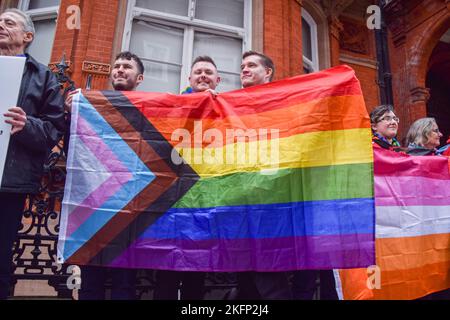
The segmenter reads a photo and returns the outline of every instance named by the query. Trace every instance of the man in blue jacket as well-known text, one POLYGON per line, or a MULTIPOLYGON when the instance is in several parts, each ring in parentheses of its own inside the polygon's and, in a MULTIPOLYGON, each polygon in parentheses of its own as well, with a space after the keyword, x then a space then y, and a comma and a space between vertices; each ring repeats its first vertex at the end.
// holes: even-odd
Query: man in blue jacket
POLYGON ((32 43, 35 32, 33 23, 28 15, 18 9, 9 9, 0 15, 0 56, 24 56, 26 61, 17 106, 12 106, 4 115, 6 119, 5 122, 12 125, 11 137, 8 149, 0 192, 0 202, 2 206, 0 214, 0 299, 6 299, 9 295, 11 275, 12 257, 12 247, 17 235, 21 220, 27 194, 34 194, 38 193, 45 162, 52 148, 56 145, 63 135, 65 128, 63 105, 63 99, 58 81, 49 68, 39 63, 26 53, 27 47, 32 43))
MULTIPOLYGON (((106 299, 106 282, 109 277, 111 280, 111 300, 132 300, 136 299, 136 278, 137 274, 135 269, 113 268, 101 266, 89 265, 84 265, 79 267, 81 268, 81 288, 79 292, 79 300, 102 300, 106 299)), ((144 75, 145 69, 142 60, 136 55, 128 51, 124 51, 117 55, 111 71, 111 83, 115 91, 135 91, 144 80, 144 75)), ((73 97, 76 91, 69 93, 65 103, 66 110, 70 113, 72 105, 73 97)), ((64 140, 69 141, 69 131, 64 140)))

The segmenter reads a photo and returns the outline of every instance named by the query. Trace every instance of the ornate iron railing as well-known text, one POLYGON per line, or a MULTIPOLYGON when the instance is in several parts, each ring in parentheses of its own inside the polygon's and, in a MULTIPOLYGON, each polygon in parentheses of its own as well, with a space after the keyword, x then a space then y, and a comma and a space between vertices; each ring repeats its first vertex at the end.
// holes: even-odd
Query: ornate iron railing
POLYGON ((65 284, 68 277, 66 271, 67 267, 61 265, 56 262, 56 250, 59 228, 60 211, 64 189, 65 177, 65 157, 61 144, 52 151, 44 168, 44 175, 39 194, 34 196, 29 196, 27 199, 22 221, 22 225, 19 231, 18 239, 15 244, 14 249, 13 265, 15 270, 13 277, 15 285, 18 280, 47 280, 49 284, 56 289, 59 297, 70 298, 72 294, 65 284))

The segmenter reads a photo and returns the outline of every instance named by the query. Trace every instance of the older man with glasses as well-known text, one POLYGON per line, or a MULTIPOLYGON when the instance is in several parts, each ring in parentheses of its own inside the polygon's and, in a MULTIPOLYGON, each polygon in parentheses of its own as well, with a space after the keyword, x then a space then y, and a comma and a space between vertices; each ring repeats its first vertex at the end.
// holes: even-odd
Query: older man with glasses
POLYGON ((18 9, 8 9, 0 15, 0 56, 21 56, 26 58, 17 106, 13 106, 4 114, 5 122, 12 125, 11 137, 7 153, 2 183, 0 189, 0 202, 2 206, 0 214, 0 300, 8 297, 10 288, 12 257, 12 246, 17 235, 27 194, 34 194, 38 192, 45 162, 50 151, 60 141, 65 129, 65 123, 63 107, 63 99, 58 81, 49 68, 39 63, 25 52, 34 39, 35 29, 32 21, 28 15, 18 9))

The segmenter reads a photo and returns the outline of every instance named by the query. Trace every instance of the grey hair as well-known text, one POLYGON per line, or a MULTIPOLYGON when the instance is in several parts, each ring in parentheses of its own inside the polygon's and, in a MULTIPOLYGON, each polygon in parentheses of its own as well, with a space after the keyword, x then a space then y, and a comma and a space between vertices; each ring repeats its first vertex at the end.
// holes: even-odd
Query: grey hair
POLYGON ((437 124, 435 119, 431 117, 423 118, 417 120, 411 125, 409 129, 406 138, 406 142, 408 146, 411 143, 415 144, 419 146, 425 146, 427 143, 434 124, 438 125, 437 124))
MULTIPOLYGON (((33 35, 33 39, 34 41, 35 29, 34 24, 30 16, 26 13, 21 10, 13 8, 9 8, 4 11, 4 13, 10 12, 18 15, 23 19, 23 30, 26 32, 31 32, 33 35)), ((31 42, 27 44, 27 48, 31 45, 32 41, 31 42)))

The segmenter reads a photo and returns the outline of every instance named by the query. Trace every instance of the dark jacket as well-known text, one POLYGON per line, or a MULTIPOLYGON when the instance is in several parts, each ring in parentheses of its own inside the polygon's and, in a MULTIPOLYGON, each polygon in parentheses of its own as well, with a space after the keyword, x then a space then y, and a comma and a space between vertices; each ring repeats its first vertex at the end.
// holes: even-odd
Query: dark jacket
POLYGON ((372 143, 374 148, 380 148, 397 152, 402 152, 403 150, 399 143, 398 142, 394 137, 393 142, 392 144, 391 144, 384 139, 382 139, 376 135, 373 135, 372 139, 372 143))
POLYGON ((410 143, 406 152, 407 154, 415 156, 421 156, 436 155, 436 150, 434 149, 429 149, 425 148, 425 147, 410 143))
POLYGON ((11 136, 8 149, 0 192, 29 193, 34 193, 38 192, 45 162, 51 150, 59 141, 64 133, 65 127, 63 104, 63 98, 60 91, 60 86, 56 78, 49 68, 37 62, 31 56, 27 55, 17 106, 22 108, 27 115, 27 121, 22 131, 11 136))

